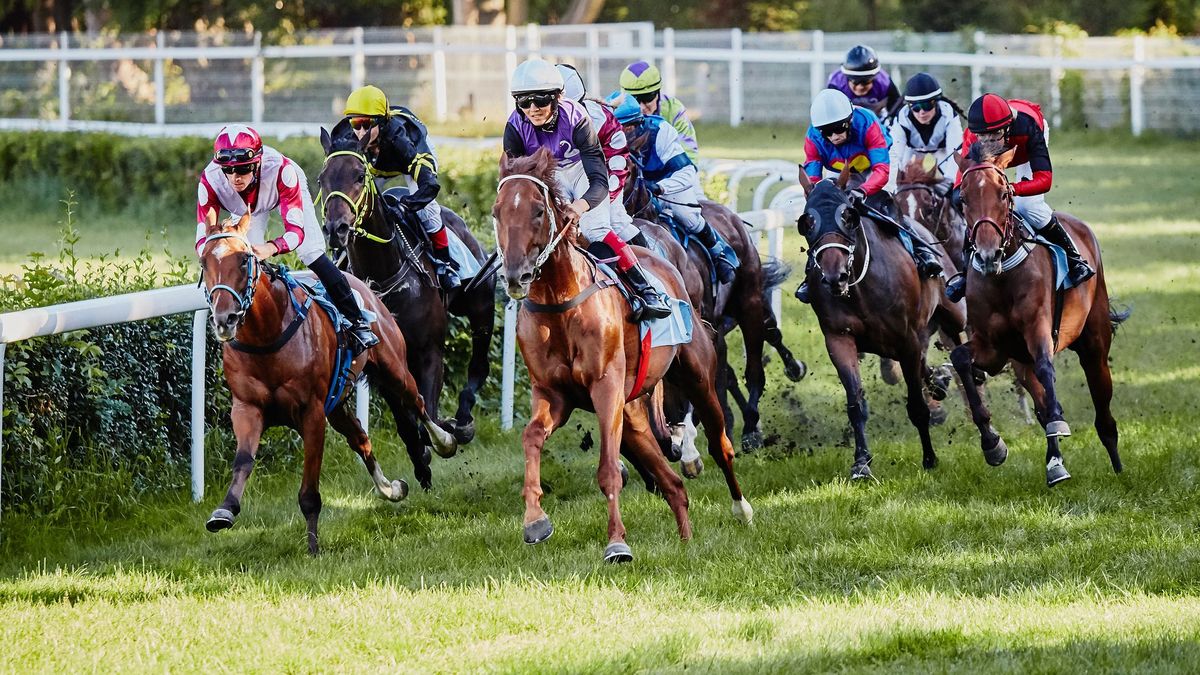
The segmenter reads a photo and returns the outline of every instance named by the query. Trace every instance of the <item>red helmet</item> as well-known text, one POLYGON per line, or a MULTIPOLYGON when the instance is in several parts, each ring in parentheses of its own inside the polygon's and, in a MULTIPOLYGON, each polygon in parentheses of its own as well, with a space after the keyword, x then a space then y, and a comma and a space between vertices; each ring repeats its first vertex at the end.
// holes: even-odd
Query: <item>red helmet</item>
POLYGON ((997 132, 1007 127, 1013 122, 1014 116, 1013 111, 1007 100, 997 94, 987 93, 975 100, 970 106, 967 117, 969 130, 974 134, 997 132))
POLYGON ((263 144, 260 135, 253 129, 247 126, 234 124, 224 127, 215 138, 213 146, 215 163, 222 166, 234 166, 261 162, 263 144))

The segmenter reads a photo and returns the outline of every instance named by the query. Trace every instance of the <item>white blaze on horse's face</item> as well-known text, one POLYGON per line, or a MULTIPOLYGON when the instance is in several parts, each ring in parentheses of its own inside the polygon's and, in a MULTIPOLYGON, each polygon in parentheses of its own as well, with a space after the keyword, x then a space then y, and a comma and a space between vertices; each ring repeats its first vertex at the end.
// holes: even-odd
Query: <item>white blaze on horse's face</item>
POLYGON ((240 235, 222 237, 206 244, 201 257, 210 313, 215 336, 220 342, 227 342, 233 339, 248 308, 243 308, 242 303, 247 294, 253 294, 249 284, 247 254, 253 255, 245 238, 240 235))

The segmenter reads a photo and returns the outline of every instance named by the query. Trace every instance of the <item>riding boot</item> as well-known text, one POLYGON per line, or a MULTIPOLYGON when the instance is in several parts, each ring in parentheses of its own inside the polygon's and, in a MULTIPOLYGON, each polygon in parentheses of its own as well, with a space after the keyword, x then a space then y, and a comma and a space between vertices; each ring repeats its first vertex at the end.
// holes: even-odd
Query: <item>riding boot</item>
POLYGON ((350 333, 354 339, 353 351, 356 355, 379 343, 379 339, 372 330, 362 313, 348 281, 344 275, 325 254, 307 265, 317 276, 326 290, 328 296, 339 311, 351 324, 350 333))
POLYGON ((946 297, 952 302, 956 303, 965 298, 966 280, 972 255, 969 246, 964 246, 960 268, 959 272, 950 278, 947 282, 945 290, 946 297))
POLYGON ((643 305, 640 319, 654 319, 665 318, 671 314, 672 309, 662 294, 649 283, 639 262, 620 273, 633 289, 641 300, 643 305))
POLYGON ((670 315, 671 309, 666 300, 648 281, 636 257, 625 242, 614 233, 608 233, 604 240, 591 242, 587 250, 598 259, 608 259, 617 258, 615 266, 618 273, 633 290, 637 297, 638 302, 633 303, 633 321, 640 321, 645 318, 663 318, 670 315))
POLYGON ((1050 221, 1037 233, 1050 242, 1059 246, 1064 250, 1068 259, 1069 277, 1073 286, 1077 286, 1085 282, 1095 274, 1095 270, 1083 259, 1077 247, 1056 216, 1052 215, 1050 221))
MULTIPOLYGON (((936 250, 924 240, 924 238, 911 228, 899 214, 894 203, 887 194, 888 199, 876 200, 877 206, 892 222, 874 218, 875 222, 895 236, 899 236, 897 229, 902 230, 908 235, 912 243, 913 250, 912 255, 919 274, 923 278, 935 278, 942 274, 944 270, 936 250)), ((883 196, 887 193, 878 193, 883 196)))
POLYGON ((439 247, 435 240, 431 253, 437 264, 439 280, 443 289, 448 290, 458 287, 461 283, 457 262, 452 259, 448 245, 439 247))
POLYGON ((709 250, 716 264, 718 280, 722 283, 729 283, 734 280, 737 268, 740 264, 737 254, 732 248, 709 223, 703 222, 702 228, 699 232, 693 233, 697 240, 709 250))

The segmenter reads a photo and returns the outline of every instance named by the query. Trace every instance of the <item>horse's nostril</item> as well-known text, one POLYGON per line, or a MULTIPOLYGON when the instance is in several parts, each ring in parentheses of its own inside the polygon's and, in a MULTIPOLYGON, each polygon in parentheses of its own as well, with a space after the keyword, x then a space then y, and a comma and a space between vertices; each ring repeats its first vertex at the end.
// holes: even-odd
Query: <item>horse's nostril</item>
POLYGON ((533 276, 532 272, 526 272, 521 274, 519 278, 519 282, 523 285, 531 283, 533 280, 533 276))
POLYGON ((838 278, 839 282, 844 282, 848 281, 849 275, 848 273, 843 271, 839 274, 838 278))

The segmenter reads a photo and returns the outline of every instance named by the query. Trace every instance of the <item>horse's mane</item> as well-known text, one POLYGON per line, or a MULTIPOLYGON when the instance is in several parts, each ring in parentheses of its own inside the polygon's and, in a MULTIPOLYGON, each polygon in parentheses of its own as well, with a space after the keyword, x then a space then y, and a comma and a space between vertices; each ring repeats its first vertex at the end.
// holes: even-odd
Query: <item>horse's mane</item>
POLYGON ((500 174, 502 178, 510 175, 519 174, 529 175, 540 180, 548 187, 553 198, 559 203, 563 202, 554 174, 557 167, 557 162, 553 155, 545 148, 541 148, 531 156, 511 158, 506 155, 502 155, 500 166, 500 174))
POLYGON ((942 177, 937 169, 929 170, 925 169, 921 160, 915 158, 901 169, 897 178, 897 183, 905 184, 936 185, 942 181, 942 177))
POLYGON ((968 157, 971 161, 979 163, 992 161, 1007 150, 1002 141, 985 141, 981 139, 971 145, 968 157))

